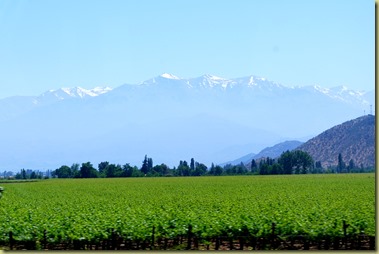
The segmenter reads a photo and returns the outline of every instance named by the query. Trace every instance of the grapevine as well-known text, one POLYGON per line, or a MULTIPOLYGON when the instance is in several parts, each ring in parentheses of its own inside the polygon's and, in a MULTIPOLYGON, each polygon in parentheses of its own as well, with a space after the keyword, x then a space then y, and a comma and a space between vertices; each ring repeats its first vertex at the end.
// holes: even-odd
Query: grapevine
POLYGON ((50 180, 31 183, 5 184, 8 193, 1 199, 0 214, 0 243, 8 247, 10 239, 9 231, 14 241, 34 241, 41 245, 45 242, 51 246, 59 246, 63 243, 83 242, 100 245, 104 241, 117 237, 143 246, 151 243, 154 228, 154 240, 169 239, 179 242, 189 236, 201 238, 202 243, 209 243, 220 237, 239 239, 243 237, 270 238, 275 224, 275 234, 284 237, 291 235, 304 235, 311 240, 344 237, 343 224, 348 223, 346 234, 350 236, 366 235, 375 237, 375 179, 373 174, 343 174, 337 175, 259 176, 211 177, 202 177, 139 179, 135 178, 50 180))

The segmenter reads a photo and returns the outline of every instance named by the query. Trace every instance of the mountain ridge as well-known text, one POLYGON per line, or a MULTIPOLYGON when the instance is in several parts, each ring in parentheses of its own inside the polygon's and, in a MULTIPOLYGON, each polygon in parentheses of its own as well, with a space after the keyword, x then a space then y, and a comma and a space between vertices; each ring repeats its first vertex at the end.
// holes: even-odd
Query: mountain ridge
POLYGON ((342 123, 331 128, 311 139, 299 147, 297 149, 307 152, 313 157, 315 161, 320 161, 322 166, 328 167, 337 166, 338 164, 338 157, 340 153, 343 160, 347 165, 352 159, 356 166, 369 167, 373 167, 375 164, 375 116, 369 114, 369 115, 362 116, 342 123))
POLYGON ((295 140, 286 140, 286 141, 278 143, 272 146, 267 147, 261 150, 260 152, 256 153, 250 153, 232 161, 225 162, 219 165, 223 166, 227 164, 229 164, 236 165, 241 163, 241 162, 247 166, 249 168, 252 160, 260 160, 260 159, 269 157, 274 159, 278 157, 284 152, 288 150, 293 150, 305 142, 303 142, 295 140))
MULTIPOLYGON (((231 87, 242 84, 248 87, 252 87, 256 86, 261 83, 264 83, 270 87, 274 87, 292 89, 308 89, 325 94, 338 94, 340 95, 344 93, 347 94, 360 96, 366 93, 372 91, 352 90, 345 86, 337 86, 329 88, 326 88, 319 85, 297 86, 289 86, 283 85, 277 82, 272 81, 265 78, 254 75, 252 75, 234 78, 224 78, 216 76, 209 74, 205 74, 201 76, 197 77, 189 78, 181 78, 169 73, 163 73, 163 74, 141 82, 136 84, 124 84, 117 87, 128 85, 137 86, 150 83, 157 79, 162 78, 166 80, 179 81, 185 81, 187 84, 196 83, 196 81, 203 80, 202 84, 208 83, 213 87, 221 84, 221 86, 224 84, 231 84, 231 87)), ((95 87, 91 89, 86 89, 79 86, 75 87, 64 87, 57 89, 53 90, 49 90, 37 96, 42 96, 45 94, 57 92, 62 90, 68 94, 72 93, 73 89, 79 91, 79 93, 77 92, 72 96, 76 97, 79 94, 83 94, 78 96, 83 98, 83 95, 97 96, 104 93, 112 91, 113 89, 109 87, 95 87)))
POLYGON ((308 88, 289 88, 266 79, 253 76, 231 80, 209 75, 205 75, 190 79, 183 79, 171 74, 163 74, 139 84, 125 84, 95 96, 80 96, 78 89, 66 90, 67 98, 60 99, 51 92, 51 100, 35 104, 36 97, 17 97, 0 100, 0 142, 0 168, 9 169, 55 167, 68 163, 90 161, 94 163, 105 160, 117 163, 130 163, 138 165, 146 154, 153 158, 155 163, 166 163, 175 167, 179 160, 193 158, 206 164, 219 163, 235 159, 239 154, 251 151, 259 151, 270 145, 285 140, 314 135, 334 125, 362 114, 364 109, 368 110, 373 94, 369 93, 348 95, 345 102, 308 88))

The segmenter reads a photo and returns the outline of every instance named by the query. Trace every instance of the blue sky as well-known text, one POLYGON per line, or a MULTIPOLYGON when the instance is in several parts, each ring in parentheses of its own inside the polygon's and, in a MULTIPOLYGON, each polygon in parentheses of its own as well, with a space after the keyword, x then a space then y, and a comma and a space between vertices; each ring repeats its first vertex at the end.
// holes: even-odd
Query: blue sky
POLYGON ((324 87, 332 87, 342 85, 359 90, 373 90, 375 86, 374 0, 320 0, 316 1, 272 0, 118 0, 0 0, 0 98, 15 95, 37 95, 49 89, 79 86, 86 88, 105 85, 116 87, 126 83, 137 83, 166 72, 185 78, 195 77, 206 74, 229 78, 257 75, 289 86, 296 85, 302 86, 318 84, 324 87))

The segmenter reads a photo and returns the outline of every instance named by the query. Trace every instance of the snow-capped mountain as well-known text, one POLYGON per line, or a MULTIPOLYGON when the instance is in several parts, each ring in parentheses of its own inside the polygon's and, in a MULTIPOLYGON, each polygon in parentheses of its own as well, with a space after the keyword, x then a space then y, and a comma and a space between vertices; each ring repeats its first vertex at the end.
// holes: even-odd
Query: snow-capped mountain
POLYGON ((369 92, 361 91, 357 91, 349 89, 345 86, 339 86, 331 88, 324 88, 318 85, 301 87, 285 86, 279 83, 268 80, 268 79, 252 75, 250 76, 232 79, 223 78, 208 74, 203 75, 199 77, 186 79, 184 78, 180 78, 172 74, 164 73, 164 74, 140 83, 139 86, 143 86, 157 84, 164 86, 170 84, 176 87, 184 87, 188 89, 205 90, 218 90, 225 91, 236 90, 253 91, 256 93, 269 93, 269 94, 287 91, 298 92, 306 91, 314 93, 319 93, 325 96, 348 103, 358 103, 366 106, 372 104, 372 100, 370 103, 365 96, 369 92))
POLYGON ((241 88, 259 89, 261 90, 265 89, 271 91, 275 89, 290 89, 293 87, 286 87, 278 83, 267 80, 267 79, 255 76, 249 76, 240 78, 230 79, 215 76, 209 74, 205 74, 199 77, 186 79, 178 77, 172 74, 165 73, 161 75, 140 83, 141 86, 146 85, 169 83, 180 85, 184 85, 188 88, 197 89, 208 89, 227 90, 241 88))
POLYGON ((283 141, 308 136, 313 136, 339 123, 352 119, 369 112, 371 103, 374 109, 375 98, 374 90, 367 92, 350 90, 345 87, 323 88, 319 86, 301 87, 288 87, 261 77, 251 76, 231 79, 214 76, 209 74, 193 78, 182 78, 172 74, 165 73, 137 84, 125 84, 113 89, 105 88, 84 89, 79 87, 52 90, 38 96, 12 97, 0 100, 0 170, 17 170, 21 168, 54 169, 64 164, 79 163, 89 161, 95 164, 105 160, 115 163, 130 163, 139 166, 145 154, 153 158, 155 163, 165 163, 175 167, 180 160, 194 158, 198 161, 208 164, 225 162, 249 153, 256 153, 264 148, 283 141))
POLYGON ((54 90, 49 90, 38 96, 19 96, 11 97, 0 100, 0 122, 5 121, 18 116, 26 113, 38 107, 45 106, 65 100, 70 99, 85 99, 98 96, 106 93, 111 91, 113 89, 109 87, 96 87, 92 89, 86 89, 79 87, 75 87, 71 88, 62 88, 54 90))
POLYGON ((235 83, 233 80, 229 80, 224 78, 222 78, 208 74, 206 74, 200 77, 187 80, 191 87, 203 88, 214 89, 224 89, 224 90, 229 88, 235 83))
POLYGON ((82 98, 99 96, 100 95, 108 92, 112 90, 112 88, 108 87, 96 87, 90 90, 79 87, 76 87, 72 88, 62 88, 55 90, 50 90, 46 92, 41 95, 37 99, 43 100, 46 98, 51 97, 55 98, 59 100, 62 100, 70 98, 82 98))
POLYGON ((181 79, 176 76, 172 74, 166 73, 161 74, 163 75, 159 75, 164 78, 171 79, 180 80, 178 79, 181 79))
POLYGON ((314 90, 313 91, 321 93, 333 99, 339 100, 350 104, 355 103, 360 103, 363 105, 367 105, 365 106, 372 104, 368 99, 369 98, 365 98, 365 94, 367 94, 367 92, 363 91, 357 91, 349 89, 345 86, 339 86, 331 88, 324 88, 320 86, 316 85, 314 86, 306 87, 304 88, 309 90, 310 91, 314 90))

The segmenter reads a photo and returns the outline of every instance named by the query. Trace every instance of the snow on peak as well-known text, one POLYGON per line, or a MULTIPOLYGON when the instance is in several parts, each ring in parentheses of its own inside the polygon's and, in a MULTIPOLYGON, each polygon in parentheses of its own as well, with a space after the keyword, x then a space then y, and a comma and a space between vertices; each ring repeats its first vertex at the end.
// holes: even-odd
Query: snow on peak
POLYGON ((71 97, 78 97, 82 98, 87 96, 91 96, 91 97, 99 95, 89 90, 79 87, 75 87, 73 88, 61 88, 62 91, 71 97))
POLYGON ((51 97, 51 96, 56 98, 60 100, 66 99, 71 97, 75 98, 94 97, 108 92, 112 90, 112 88, 108 87, 96 87, 92 89, 86 89, 79 87, 75 87, 71 88, 67 87, 65 87, 55 90, 50 90, 41 95, 40 97, 44 98, 51 97))
POLYGON ((199 83, 201 87, 206 88, 220 87, 224 89, 225 89, 230 86, 233 82, 234 81, 230 80, 212 75, 208 74, 206 74, 198 78, 192 79, 195 80, 199 83))
POLYGON ((208 74, 204 74, 206 75, 203 75, 203 78, 217 81, 226 80, 226 79, 212 75, 208 74))
POLYGON ((249 79, 248 85, 254 85, 255 84, 254 80, 254 76, 250 76, 249 79))
POLYGON ((161 75, 159 76, 167 79, 174 79, 179 80, 180 78, 174 75, 168 73, 164 73, 161 75))
POLYGON ((94 96, 98 96, 98 95, 106 93, 113 90, 111 87, 96 87, 90 90, 90 91, 95 94, 97 94, 94 96))
MULTIPOLYGON (((69 95, 69 96, 73 96, 72 89, 71 88, 63 87, 65 88, 61 88, 60 90, 69 95)), ((59 92, 59 88, 58 90, 53 91, 55 90, 50 91, 53 93, 56 92, 59 92)))
POLYGON ((318 85, 314 85, 313 88, 314 89, 317 91, 318 91, 326 95, 328 95, 330 93, 330 89, 326 88, 324 88, 318 85))
POLYGON ((77 91, 74 92, 74 95, 77 95, 82 98, 86 96, 95 97, 108 92, 112 90, 112 88, 108 87, 96 87, 92 89, 86 89, 79 87, 73 88, 77 91))
POLYGON ((344 92, 348 90, 349 90, 346 86, 342 85, 334 87, 331 88, 331 90, 335 92, 344 92))
POLYGON ((364 94, 364 92, 351 90, 348 87, 344 86, 340 86, 329 88, 325 88, 318 85, 316 85, 309 87, 309 88, 321 93, 331 98, 349 103, 351 103, 351 101, 362 101, 362 98, 361 98, 364 94))

